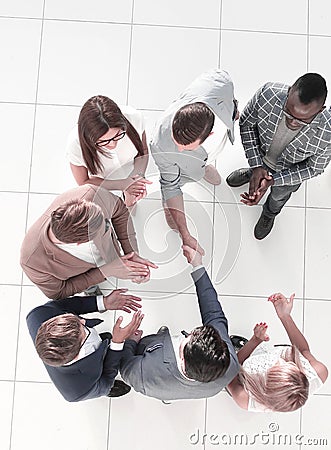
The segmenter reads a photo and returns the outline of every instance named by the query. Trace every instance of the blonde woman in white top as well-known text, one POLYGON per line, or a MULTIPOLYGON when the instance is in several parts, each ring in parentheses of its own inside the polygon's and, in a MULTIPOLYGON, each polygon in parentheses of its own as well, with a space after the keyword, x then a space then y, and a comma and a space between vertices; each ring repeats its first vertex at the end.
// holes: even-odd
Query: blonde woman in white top
POLYGON ((283 294, 278 293, 270 296, 268 300, 272 302, 275 308, 276 312, 288 335, 292 345, 278 345, 269 347, 264 343, 261 347, 257 348, 263 341, 270 341, 267 332, 267 325, 263 323, 257 324, 254 329, 254 335, 242 348, 237 355, 242 368, 238 376, 234 378, 228 386, 228 390, 237 404, 244 409, 251 411, 268 412, 272 411, 287 412, 296 410, 304 405, 309 395, 318 389, 326 381, 328 374, 327 368, 312 355, 307 341, 294 322, 291 316, 294 294, 287 300, 283 294))
POLYGON ((131 206, 146 195, 146 185, 151 183, 145 179, 145 173, 148 161, 148 150, 143 120, 141 113, 130 107, 125 107, 121 110, 116 103, 107 97, 99 95, 91 98, 84 104, 79 115, 78 124, 70 133, 67 144, 67 154, 72 172, 78 185, 87 184, 101 185, 105 189, 123 192, 126 205, 131 206))

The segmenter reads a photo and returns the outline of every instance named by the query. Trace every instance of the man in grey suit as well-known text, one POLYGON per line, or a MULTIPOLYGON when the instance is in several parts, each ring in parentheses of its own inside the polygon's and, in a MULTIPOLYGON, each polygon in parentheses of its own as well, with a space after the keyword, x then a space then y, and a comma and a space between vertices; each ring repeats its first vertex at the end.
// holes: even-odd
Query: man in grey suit
POLYGON ((259 89, 255 95, 249 102, 242 113, 239 122, 242 141, 248 163, 250 168, 239 169, 230 174, 227 179, 227 183, 232 187, 239 187, 249 182, 249 190, 241 195, 243 203, 249 206, 257 205, 270 186, 271 190, 263 207, 262 214, 254 229, 255 238, 260 240, 265 238, 271 231, 275 218, 289 199, 292 193, 298 190, 302 182, 323 173, 331 158, 331 112, 326 110, 324 104, 327 94, 326 81, 317 73, 307 73, 299 78, 291 87, 277 83, 267 83, 259 89))
POLYGON ((202 258, 200 253, 185 245, 183 245, 184 254, 193 267, 192 276, 195 282, 203 326, 197 327, 190 333, 183 332, 186 338, 171 337, 167 327, 163 327, 155 334, 146 336, 141 339, 142 332, 131 335, 125 343, 121 362, 120 371, 123 380, 137 391, 145 395, 162 400, 189 399, 207 398, 217 394, 235 377, 239 370, 239 365, 236 354, 228 334, 227 320, 224 314, 216 293, 205 269, 202 265, 202 258))

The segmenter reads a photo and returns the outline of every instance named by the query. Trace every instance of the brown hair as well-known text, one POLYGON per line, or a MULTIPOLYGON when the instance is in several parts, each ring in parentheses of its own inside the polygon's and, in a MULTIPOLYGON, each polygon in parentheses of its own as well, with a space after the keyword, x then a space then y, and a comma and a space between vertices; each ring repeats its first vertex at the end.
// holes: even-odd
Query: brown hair
POLYGON ((137 131, 123 114, 117 104, 112 100, 105 96, 98 95, 90 98, 83 106, 80 112, 78 123, 78 134, 83 157, 88 170, 93 175, 95 175, 104 168, 100 160, 100 153, 109 158, 109 153, 96 145, 96 142, 111 128, 118 128, 126 132, 138 152, 137 156, 142 156, 144 153, 143 144, 137 131))
POLYGON ((303 371, 302 365, 300 359, 299 352, 295 346, 290 347, 292 348, 287 349, 284 358, 284 363, 274 365, 264 374, 256 373, 252 374, 247 372, 242 368, 238 377, 244 387, 258 403, 273 411, 284 412, 295 411, 304 405, 308 397, 309 389, 309 383, 307 378, 303 371))
POLYGON ((71 200, 61 205, 55 210, 52 212, 50 225, 53 233, 57 239, 64 243, 82 243, 94 239, 104 221, 104 216, 100 206, 90 201, 82 199, 74 199, 76 200, 71 200))
POLYGON ((71 314, 65 314, 51 318, 43 323, 38 330, 35 342, 36 349, 39 356, 45 364, 52 366, 61 366, 73 360, 78 355, 81 344, 81 333, 82 325, 78 316, 71 314))
POLYGON ((189 104, 182 107, 177 111, 174 117, 172 125, 172 132, 174 140, 179 144, 183 145, 187 145, 192 143, 199 139, 200 140, 200 144, 204 142, 212 130, 215 118, 213 112, 203 103, 198 102, 189 104))

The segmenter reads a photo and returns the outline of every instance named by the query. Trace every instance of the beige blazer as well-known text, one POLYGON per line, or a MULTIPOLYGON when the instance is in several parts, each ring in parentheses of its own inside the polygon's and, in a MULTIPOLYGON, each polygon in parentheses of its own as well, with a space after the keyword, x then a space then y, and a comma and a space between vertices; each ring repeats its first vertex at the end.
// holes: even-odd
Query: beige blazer
POLYGON ((94 239, 94 243, 97 247, 102 257, 106 263, 115 260, 121 253, 120 244, 124 254, 134 251, 138 251, 134 228, 128 211, 122 200, 105 189, 92 185, 83 185, 59 195, 45 212, 31 227, 24 238, 21 250, 21 265, 24 271, 31 281, 37 285, 48 298, 59 299, 69 297, 105 280, 105 277, 96 265, 84 261, 70 254, 56 246, 48 237, 48 232, 50 225, 50 218, 52 211, 67 201, 77 198, 92 201, 101 207, 105 217, 111 221, 111 228, 105 233, 102 229, 98 236, 94 239))

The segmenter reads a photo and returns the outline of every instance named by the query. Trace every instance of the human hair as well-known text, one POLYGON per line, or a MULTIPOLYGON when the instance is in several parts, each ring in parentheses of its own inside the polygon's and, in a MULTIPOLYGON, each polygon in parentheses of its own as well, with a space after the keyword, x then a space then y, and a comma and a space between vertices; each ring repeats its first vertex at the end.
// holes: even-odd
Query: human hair
POLYGON ((64 243, 82 243, 94 239, 104 221, 104 216, 100 206, 90 201, 83 199, 74 199, 64 203, 51 213, 51 219, 50 224, 51 230, 57 239, 64 243))
POLYGON ((226 343, 221 338, 217 330, 213 327, 209 325, 204 325, 194 329, 190 336, 190 340, 184 345, 183 353, 185 364, 185 373, 187 377, 202 382, 209 382, 215 380, 223 375, 229 366, 230 360, 229 351, 226 343))
POLYGON ((308 397, 309 389, 309 383, 307 378, 303 371, 302 365, 300 361, 299 352, 295 346, 287 349, 283 358, 284 362, 275 365, 267 370, 265 374, 256 373, 252 374, 247 372, 243 369, 240 370, 239 378, 243 386, 258 403, 273 411, 282 412, 288 412, 297 410, 304 405, 308 397))
POLYGON ((93 175, 95 175, 104 168, 100 159, 100 154, 110 157, 109 153, 95 144, 110 128, 118 128, 126 132, 128 137, 136 148, 139 156, 144 154, 143 144, 137 131, 130 122, 123 114, 117 104, 109 98, 101 95, 97 95, 92 97, 86 101, 81 110, 78 120, 78 135, 83 157, 88 170, 93 175))
POLYGON ((78 316, 71 314, 62 314, 62 315, 54 317, 48 320, 41 325, 38 330, 35 341, 35 346, 39 356, 45 364, 52 366, 61 366, 73 360, 78 355, 81 344, 81 323, 78 316))
POLYGON ((213 113, 204 103, 198 102, 195 103, 189 104, 182 107, 177 111, 173 119, 172 126, 172 132, 174 140, 179 144, 183 145, 187 145, 192 143, 199 139, 201 145, 209 135, 213 128, 215 118, 213 113))
POLYGON ((298 93, 298 95, 300 102, 306 105, 310 103, 315 101, 324 104, 327 94, 327 88, 325 79, 320 75, 316 73, 307 73, 302 76, 298 78, 292 87, 292 90, 298 93))

